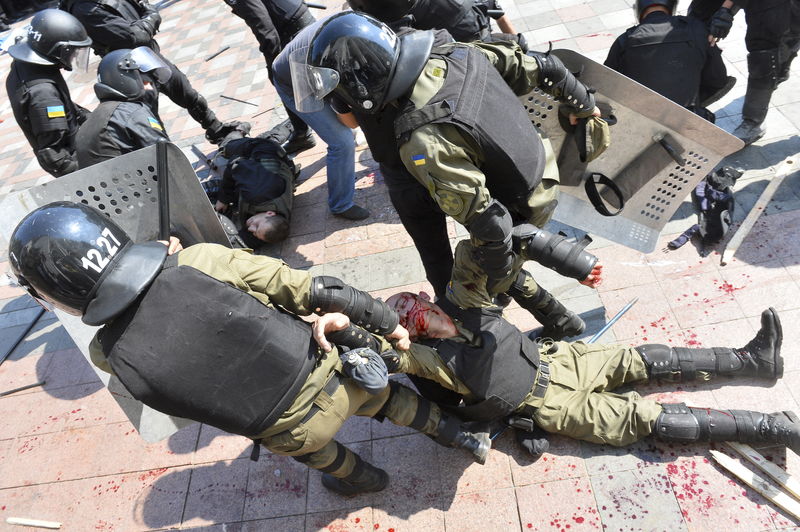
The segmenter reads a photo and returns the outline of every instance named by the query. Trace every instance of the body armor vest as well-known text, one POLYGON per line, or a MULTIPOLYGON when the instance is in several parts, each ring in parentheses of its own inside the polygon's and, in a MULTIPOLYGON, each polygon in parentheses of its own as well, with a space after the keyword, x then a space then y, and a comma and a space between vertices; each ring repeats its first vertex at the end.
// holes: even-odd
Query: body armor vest
POLYGON ((665 13, 663 18, 659 18, 654 22, 648 22, 652 15, 648 16, 643 23, 635 27, 627 36, 621 58, 622 73, 686 108, 695 104, 701 79, 701 74, 706 58, 706 52, 697 48, 697 39, 692 33, 689 20, 684 17, 668 17, 665 13))
POLYGON ((531 391, 539 363, 539 348, 514 326, 502 318, 502 309, 462 309, 443 298, 439 304, 445 312, 481 339, 481 345, 476 347, 449 339, 433 339, 420 342, 436 349, 441 359, 470 390, 479 401, 471 405, 457 408, 458 414, 466 419, 485 421, 501 418, 515 411, 531 391))
POLYGON ((430 102, 419 110, 409 101, 395 122, 395 129, 398 145, 404 144, 415 129, 430 123, 452 124, 457 127, 481 148, 483 159, 480 169, 486 175, 486 185, 492 196, 509 209, 517 220, 528 220, 530 216, 527 200, 536 186, 540 184, 545 164, 545 154, 542 142, 520 101, 489 61, 479 50, 461 45, 453 45, 433 50, 430 57, 442 59, 447 63, 447 72, 444 84, 430 102))
POLYGON ((490 33, 490 22, 487 16, 483 15, 474 5, 473 0, 417 0, 410 12, 414 19, 414 27, 422 30, 444 28, 452 35, 455 40, 462 42, 469 42, 488 39, 490 33))
POLYGON ((78 129, 78 112, 72 100, 66 83, 56 67, 47 67, 16 60, 12 62, 11 73, 16 79, 13 81, 16 85, 14 94, 9 94, 12 110, 19 125, 35 153, 40 150, 36 136, 32 130, 28 114, 30 110, 22 106, 25 93, 29 92, 30 88, 38 84, 50 83, 55 86, 63 104, 69 131, 70 138, 74 139, 78 129))
MULTIPOLYGON (((128 22, 131 23, 138 21, 144 16, 145 12, 137 3, 131 0, 93 0, 92 3, 102 6, 112 11, 128 22)), ((116 48, 112 47, 100 42, 95 38, 93 38, 91 47, 98 55, 103 56, 116 48)), ((72 8, 82 0, 74 0, 61 3, 61 9, 74 15, 72 8)), ((146 46, 159 53, 160 48, 153 37, 146 46)))
POLYGON ((115 101, 104 101, 93 111, 81 126, 75 140, 77 160, 81 169, 115 157, 124 154, 118 145, 113 139, 109 132, 108 125, 112 115, 121 102, 115 101))
MULTIPOLYGON (((371 114, 355 109, 351 111, 354 115, 368 143, 372 157, 377 162, 396 168, 402 168, 403 166, 394 132, 394 123, 399 114, 399 109, 394 105, 387 105, 379 114, 371 114)), ((434 33, 434 48, 452 42, 452 37, 446 30, 436 29, 434 33)), ((397 35, 401 36, 415 30, 409 27, 404 27, 397 30, 397 35)))
POLYGON ((300 319, 281 310, 266 306, 254 297, 188 266, 176 266, 174 256, 167 259, 165 266, 145 293, 123 314, 100 331, 100 340, 110 365, 125 387, 136 399, 161 412, 202 422, 229 432, 246 436, 258 434, 276 422, 296 397, 315 365, 317 347, 311 335, 311 327, 300 319))

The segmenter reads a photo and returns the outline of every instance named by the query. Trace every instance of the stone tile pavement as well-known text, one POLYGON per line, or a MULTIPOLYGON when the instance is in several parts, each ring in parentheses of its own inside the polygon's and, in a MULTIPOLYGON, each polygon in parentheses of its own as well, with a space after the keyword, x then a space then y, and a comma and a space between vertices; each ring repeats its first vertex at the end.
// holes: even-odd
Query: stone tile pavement
MULTIPOLYGON (((54 317, 45 314, 0 368, 0 391, 46 379, 46 385, 0 398, 0 530, 12 529, 3 520, 13 515, 61 522, 65 530, 153 530, 176 528, 207 531, 392 530, 436 531, 553 530, 758 530, 795 529, 799 523, 715 466, 705 445, 679 446, 644 441, 621 450, 553 437, 550 451, 536 463, 526 458, 507 434, 499 438, 485 466, 474 465, 462 453, 441 448, 414 432, 361 418, 348 421, 338 439, 389 472, 393 481, 384 493, 345 499, 325 492, 316 473, 287 458, 265 454, 257 464, 248 460, 249 440, 195 424, 156 444, 144 444, 54 317)), ((800 318, 800 173, 786 180, 731 264, 721 268, 718 251, 703 259, 691 245, 669 253, 661 248, 694 220, 687 202, 668 226, 656 251, 646 255, 603 240, 593 245, 606 266, 606 280, 599 290, 590 290, 546 272, 536 271, 543 284, 585 315, 591 334, 635 296, 639 303, 602 338, 623 343, 664 342, 694 346, 741 345, 756 331, 761 308, 778 307, 784 321, 786 376, 776 384, 723 382, 679 386, 647 385, 638 391, 660 401, 682 401, 698 406, 779 410, 800 408, 800 333, 794 325, 800 318)), ((401 289, 425 289, 424 275, 410 240, 391 207, 380 175, 366 148, 358 150, 356 199, 374 212, 365 223, 346 223, 327 214, 323 145, 298 157, 303 169, 290 238, 275 251, 293 266, 339 276, 382 297, 401 289)), ((180 66, 224 119, 242 118, 253 122, 256 134, 280 120, 282 111, 251 33, 219 0, 173 0, 164 3, 160 42, 167 56, 180 66), (211 61, 204 59, 226 45, 231 48, 211 61), (223 99, 224 94, 252 104, 223 99)), ((602 61, 614 37, 633 22, 630 0, 504 0, 506 11, 530 42, 543 51, 549 41, 602 61)), ((775 93, 764 140, 728 158, 748 170, 737 186, 737 221, 744 218, 769 180, 771 166, 800 151, 800 76, 796 74, 775 93)), ((48 181, 13 120, 5 94, 0 96, 0 196, 48 181)), ((740 84, 715 107, 721 127, 731 130, 739 119, 747 70, 742 16, 724 45, 724 57, 740 84)), ((5 281, 0 284, 0 353, 9 348, 38 312, 31 300, 5 281)), ((188 148, 193 143, 211 154, 198 125, 168 100, 162 98, 162 116, 172 138, 196 164, 201 175, 205 170, 188 148)), ((68 78, 76 102, 94 108, 90 74, 68 78)), ((763 453, 793 474, 800 474, 800 457, 778 448, 766 448, 763 453)), ((508 317, 524 331, 537 325, 525 311, 512 307, 508 317)), ((452 239, 463 237, 464 229, 451 225, 452 239)), ((1 56, 0 66, 7 71, 9 57, 1 56)), ((335 10, 340 2, 326 1, 335 10)))

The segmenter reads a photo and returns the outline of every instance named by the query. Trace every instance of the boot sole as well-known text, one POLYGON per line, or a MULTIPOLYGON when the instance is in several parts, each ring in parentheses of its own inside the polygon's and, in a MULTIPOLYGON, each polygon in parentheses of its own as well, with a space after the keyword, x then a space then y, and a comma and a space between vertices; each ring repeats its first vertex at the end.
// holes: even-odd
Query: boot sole
POLYGON ((782 378, 784 370, 784 361, 781 355, 781 349, 783 337, 782 326, 776 310, 771 306, 768 311, 773 320, 777 334, 777 338, 775 344, 775 373, 773 377, 777 379, 782 378))

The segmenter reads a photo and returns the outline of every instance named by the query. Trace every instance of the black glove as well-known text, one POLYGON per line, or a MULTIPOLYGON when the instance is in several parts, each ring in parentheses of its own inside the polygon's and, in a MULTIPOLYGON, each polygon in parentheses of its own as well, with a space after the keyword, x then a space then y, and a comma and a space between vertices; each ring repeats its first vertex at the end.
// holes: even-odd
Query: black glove
POLYGON ((732 27, 734 18, 735 12, 728 8, 724 7, 720 7, 713 15, 709 24, 709 34, 718 39, 723 39, 727 37, 732 27))
POLYGON ((546 432, 537 426, 535 426, 533 431, 528 431, 519 429, 515 429, 515 437, 517 441, 531 456, 534 460, 538 460, 543 454, 549 450, 549 442, 546 436, 546 432))
POLYGON ((593 93, 569 71, 560 59, 552 53, 543 53, 530 51, 526 54, 536 59, 539 69, 539 87, 556 98, 573 109, 573 113, 580 118, 592 115, 595 105, 595 99, 593 93))

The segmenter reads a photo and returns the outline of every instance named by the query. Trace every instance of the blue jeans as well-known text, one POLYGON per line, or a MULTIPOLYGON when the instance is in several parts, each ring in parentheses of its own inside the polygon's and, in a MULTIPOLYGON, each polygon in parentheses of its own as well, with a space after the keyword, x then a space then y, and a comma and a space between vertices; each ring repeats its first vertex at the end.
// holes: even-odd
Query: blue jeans
POLYGON ((355 143, 353 131, 339 121, 334 111, 327 104, 322 110, 310 113, 298 112, 292 94, 287 92, 276 83, 277 93, 286 107, 295 113, 314 130, 328 146, 326 159, 327 165, 328 204, 332 213, 341 213, 353 206, 354 186, 355 143))

